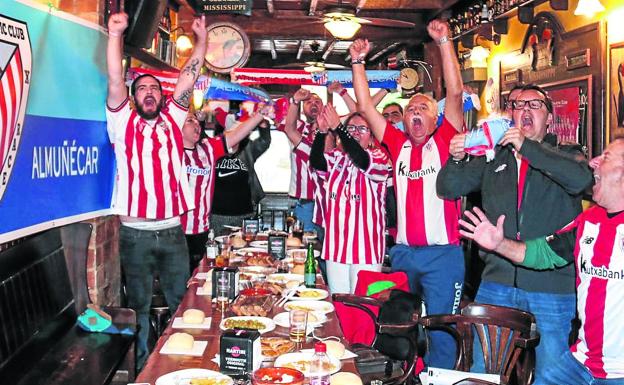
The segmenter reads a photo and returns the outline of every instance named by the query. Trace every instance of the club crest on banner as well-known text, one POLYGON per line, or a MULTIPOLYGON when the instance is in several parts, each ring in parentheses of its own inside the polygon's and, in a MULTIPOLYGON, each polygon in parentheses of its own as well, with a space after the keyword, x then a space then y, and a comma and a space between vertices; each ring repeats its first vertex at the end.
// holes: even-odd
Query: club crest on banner
POLYGON ((31 76, 32 54, 27 24, 0 14, 0 201, 8 184, 15 161, 21 138, 31 76))

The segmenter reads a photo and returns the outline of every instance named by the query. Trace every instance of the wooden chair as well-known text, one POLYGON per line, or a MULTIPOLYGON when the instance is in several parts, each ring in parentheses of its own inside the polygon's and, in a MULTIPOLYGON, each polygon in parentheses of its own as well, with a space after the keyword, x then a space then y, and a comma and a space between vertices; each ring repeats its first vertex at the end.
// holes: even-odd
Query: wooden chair
MULTIPOLYGON (((480 346, 483 352, 486 373, 500 374, 500 384, 507 385, 515 384, 526 385, 532 383, 535 365, 535 348, 539 342, 539 334, 535 329, 535 317, 530 313, 508 307, 471 303, 462 309, 460 314, 454 315, 434 315, 422 317, 420 321, 426 329, 439 329, 447 331, 455 338, 457 345, 457 357, 454 369, 469 372, 473 362, 473 349, 475 345, 480 346)), ((475 379, 468 379, 458 383, 462 385, 479 384, 491 384, 486 381, 475 379)))
POLYGON ((347 306, 356 308, 362 311, 372 319, 375 329, 375 340, 371 345, 375 349, 375 343, 379 335, 384 335, 407 338, 409 341, 409 351, 404 358, 405 368, 402 372, 396 373, 386 373, 382 379, 377 376, 369 378, 365 375, 361 375, 364 383, 368 383, 371 379, 382 380, 384 385, 413 384, 414 377, 413 375, 416 363, 417 355, 417 332, 419 325, 418 320, 420 316, 420 312, 415 312, 410 322, 399 324, 394 324, 380 323, 377 316, 369 307, 374 307, 380 309, 384 301, 370 297, 347 294, 332 294, 333 301, 341 303, 347 306))

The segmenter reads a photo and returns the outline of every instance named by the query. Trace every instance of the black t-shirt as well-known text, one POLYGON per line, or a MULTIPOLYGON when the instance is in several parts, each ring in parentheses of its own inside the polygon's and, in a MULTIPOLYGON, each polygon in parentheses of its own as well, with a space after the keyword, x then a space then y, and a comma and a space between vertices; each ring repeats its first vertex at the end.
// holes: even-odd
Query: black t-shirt
POLYGON ((220 158, 216 163, 216 168, 214 195, 212 209, 212 213, 220 215, 241 215, 253 212, 253 208, 251 196, 251 187, 249 183, 249 174, 247 165, 240 159, 233 155, 220 158))

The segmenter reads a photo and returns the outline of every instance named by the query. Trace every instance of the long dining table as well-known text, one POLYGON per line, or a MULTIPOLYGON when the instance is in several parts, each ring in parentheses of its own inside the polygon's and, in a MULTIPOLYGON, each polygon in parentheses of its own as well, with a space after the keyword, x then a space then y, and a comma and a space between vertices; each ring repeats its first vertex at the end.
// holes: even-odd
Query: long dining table
MULTIPOLYGON (((200 368, 219 371, 219 365, 212 361, 220 350, 220 337, 222 333, 220 326, 223 317, 236 316, 229 308, 223 314, 217 308, 210 295, 197 295, 197 289, 203 285, 205 280, 196 278, 197 273, 208 273, 213 268, 204 257, 191 277, 186 294, 176 312, 158 340, 154 349, 135 381, 137 383, 146 383, 154 385, 158 378, 168 373, 184 369, 200 368), (159 353, 169 336, 177 332, 184 332, 192 335, 196 341, 207 341, 207 346, 201 356, 179 355, 171 355, 159 353), (207 317, 211 317, 210 329, 181 329, 173 328, 173 320, 177 317, 181 317, 186 309, 198 309, 203 311, 207 317)), ((321 338, 332 336, 338 337, 348 350, 349 344, 344 338, 339 322, 335 312, 327 313, 327 321, 321 326, 315 329, 314 336, 321 338)), ((275 336, 289 338, 289 329, 276 325, 275 329, 262 335, 264 337, 271 337, 275 336)), ((342 366, 341 370, 358 374, 354 358, 341 360, 342 366)), ((305 342, 296 346, 305 349, 313 348, 315 340, 308 335, 305 342)), ((277 314, 284 311, 283 307, 274 306, 267 317, 272 318, 277 314)), ((320 274, 317 274, 317 287, 327 289, 320 274)), ((273 362, 265 361, 262 366, 271 366, 273 362)), ((332 301, 330 296, 326 301, 332 301)))

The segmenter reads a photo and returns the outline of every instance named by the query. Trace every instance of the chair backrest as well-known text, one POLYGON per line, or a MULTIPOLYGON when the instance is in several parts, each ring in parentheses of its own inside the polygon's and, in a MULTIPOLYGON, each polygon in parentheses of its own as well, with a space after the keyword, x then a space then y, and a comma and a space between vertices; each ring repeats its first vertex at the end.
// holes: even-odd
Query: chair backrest
POLYGON ((530 380, 534 367, 534 351, 529 340, 536 346, 540 338, 535 336, 535 317, 530 313, 508 307, 471 303, 462 309, 461 316, 456 324, 456 328, 462 337, 461 343, 462 357, 458 370, 469 371, 473 360, 473 348, 478 345, 482 349, 485 368, 486 373, 501 374, 501 384, 508 384, 512 378, 516 378, 519 383, 530 380))

